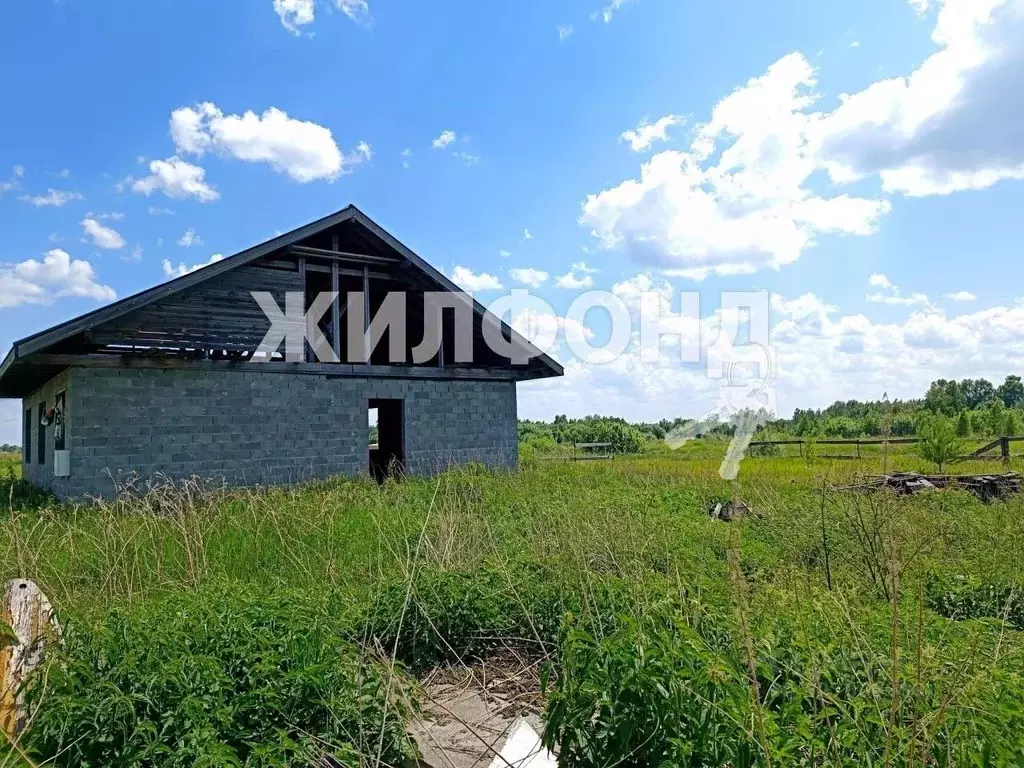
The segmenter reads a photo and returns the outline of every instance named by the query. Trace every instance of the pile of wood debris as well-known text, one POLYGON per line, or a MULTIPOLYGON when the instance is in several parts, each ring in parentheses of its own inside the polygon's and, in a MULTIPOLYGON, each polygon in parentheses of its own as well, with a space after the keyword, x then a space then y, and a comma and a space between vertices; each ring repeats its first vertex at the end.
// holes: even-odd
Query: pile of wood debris
POLYGON ((982 500, 1000 499, 1010 494, 1021 492, 1021 476, 1015 472, 1000 474, 966 475, 925 475, 917 473, 899 473, 869 476, 864 482, 843 488, 842 490, 867 490, 890 489, 902 495, 908 495, 937 488, 956 487, 972 492, 982 500))

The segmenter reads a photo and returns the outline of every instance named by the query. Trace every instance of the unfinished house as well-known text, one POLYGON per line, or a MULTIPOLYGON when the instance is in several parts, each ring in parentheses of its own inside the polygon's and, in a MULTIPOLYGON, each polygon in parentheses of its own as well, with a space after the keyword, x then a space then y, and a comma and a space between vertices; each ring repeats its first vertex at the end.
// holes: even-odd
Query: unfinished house
POLYGON ((139 489, 154 478, 212 477, 232 485, 282 484, 337 475, 431 474, 466 461, 513 469, 517 462, 516 382, 562 375, 562 368, 467 296, 449 280, 354 207, 349 208, 199 270, 17 342, 0 367, 0 397, 22 399, 24 423, 24 477, 62 497, 111 496, 129 485, 139 489), (310 319, 297 348, 260 346, 274 323, 253 294, 272 297, 278 307, 286 308, 289 294, 307 310, 326 292, 330 303, 321 317, 310 319), (377 312, 392 293, 405 293, 406 338, 388 325, 373 343, 377 312), (458 321, 459 309, 435 309, 428 296, 456 297, 469 311, 458 321), (494 333, 516 354, 495 352, 494 333), (372 414, 376 415, 375 443, 370 441, 372 414))

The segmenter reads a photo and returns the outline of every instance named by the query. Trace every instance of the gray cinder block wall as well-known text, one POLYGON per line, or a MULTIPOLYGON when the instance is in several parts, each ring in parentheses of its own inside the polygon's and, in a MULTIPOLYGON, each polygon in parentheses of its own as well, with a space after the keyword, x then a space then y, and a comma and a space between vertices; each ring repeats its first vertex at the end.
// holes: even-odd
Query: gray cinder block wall
POLYGON ((338 475, 368 474, 368 399, 391 398, 404 400, 404 432, 406 468, 410 474, 427 475, 474 460, 493 467, 514 468, 517 463, 517 422, 515 382, 358 378, 233 371, 74 368, 64 372, 24 400, 22 409, 33 408, 32 463, 23 466, 25 476, 37 485, 53 490, 59 497, 113 496, 116 479, 136 474, 144 480, 160 473, 174 479, 198 476, 237 485, 285 484, 338 475), (39 402, 52 407, 57 392, 66 389, 71 477, 54 478, 52 426, 47 428, 47 458, 41 467, 36 454, 39 402))

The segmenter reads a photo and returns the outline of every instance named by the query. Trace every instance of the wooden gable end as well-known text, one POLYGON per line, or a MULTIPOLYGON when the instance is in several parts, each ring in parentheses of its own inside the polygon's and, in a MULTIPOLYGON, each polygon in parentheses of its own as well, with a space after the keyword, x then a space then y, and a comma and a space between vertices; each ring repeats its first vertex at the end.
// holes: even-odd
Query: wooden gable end
POLYGON ((270 293, 283 309, 285 305, 285 293, 304 291, 304 280, 298 269, 267 268, 258 264, 241 266, 181 292, 101 325, 90 331, 89 345, 101 348, 188 350, 219 350, 235 352, 250 352, 258 346, 270 327, 270 322, 252 297, 253 291, 270 293))

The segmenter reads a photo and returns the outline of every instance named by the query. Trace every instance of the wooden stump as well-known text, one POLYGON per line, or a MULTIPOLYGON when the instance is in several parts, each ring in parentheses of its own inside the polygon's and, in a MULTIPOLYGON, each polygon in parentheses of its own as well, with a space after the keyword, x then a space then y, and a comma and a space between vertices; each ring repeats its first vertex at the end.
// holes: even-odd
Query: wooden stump
POLYGON ((26 720, 24 684, 44 659, 46 646, 49 641, 59 638, 59 628, 50 602, 35 583, 27 579, 18 579, 5 582, 0 617, 5 622, 3 646, 0 650, 0 725, 9 737, 14 738, 24 729, 26 720))

